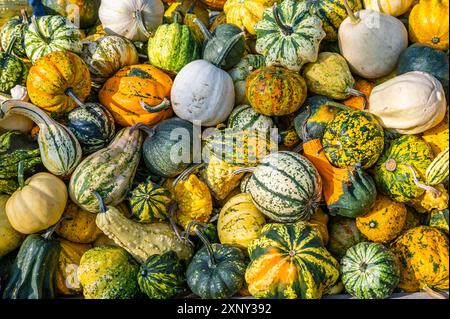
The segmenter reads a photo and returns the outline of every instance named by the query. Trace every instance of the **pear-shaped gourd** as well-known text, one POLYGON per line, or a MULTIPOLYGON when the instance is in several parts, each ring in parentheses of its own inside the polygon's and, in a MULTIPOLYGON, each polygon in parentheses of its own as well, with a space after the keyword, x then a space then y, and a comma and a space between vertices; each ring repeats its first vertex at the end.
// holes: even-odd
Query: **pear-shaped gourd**
POLYGON ((352 72, 364 78, 371 79, 382 77, 388 74, 396 65, 399 57, 403 50, 407 48, 408 44, 408 34, 406 29, 402 22, 396 18, 389 15, 371 10, 363 10, 353 13, 345 0, 345 5, 349 15, 342 23, 339 28, 338 38, 340 50, 342 54, 346 59, 352 72))

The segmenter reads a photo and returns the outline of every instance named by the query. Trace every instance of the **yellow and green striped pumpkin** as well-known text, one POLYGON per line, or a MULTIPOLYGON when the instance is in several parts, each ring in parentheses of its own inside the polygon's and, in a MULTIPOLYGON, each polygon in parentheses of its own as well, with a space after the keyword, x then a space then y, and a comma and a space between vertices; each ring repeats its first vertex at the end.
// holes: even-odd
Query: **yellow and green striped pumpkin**
POLYGON ((148 180, 137 185, 130 194, 130 199, 131 215, 133 219, 143 223, 152 222, 166 219, 168 215, 168 206, 173 199, 169 190, 152 182, 149 178, 148 180))
POLYGON ((438 154, 431 164, 427 168, 425 173, 425 177, 427 184, 432 186, 437 185, 444 182, 449 176, 449 146, 445 150, 438 154))
POLYGON ((339 275, 339 264, 324 247, 319 231, 306 223, 286 224, 272 223, 264 226, 259 237, 251 242, 248 250, 251 261, 247 269, 245 277, 249 291, 255 298, 302 299, 316 299, 321 298, 323 293, 337 282, 339 275))

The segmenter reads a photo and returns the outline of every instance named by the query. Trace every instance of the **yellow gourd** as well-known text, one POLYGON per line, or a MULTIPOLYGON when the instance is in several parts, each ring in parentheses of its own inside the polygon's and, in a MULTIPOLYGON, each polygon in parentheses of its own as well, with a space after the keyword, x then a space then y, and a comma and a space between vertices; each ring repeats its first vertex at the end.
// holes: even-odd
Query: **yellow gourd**
POLYGON ((228 0, 224 5, 223 9, 226 15, 227 23, 234 24, 243 29, 252 35, 256 34, 254 27, 255 24, 262 19, 262 16, 265 9, 265 4, 269 1, 265 0, 228 0))
POLYGON ((0 258, 7 254, 15 249, 20 246, 24 238, 24 236, 13 228, 8 220, 5 210, 6 203, 9 197, 10 196, 4 195, 0 195, 0 258))
POLYGON ((379 195, 376 200, 374 205, 370 211, 366 214, 356 218, 356 226, 361 233, 371 241, 381 243, 388 243, 397 237, 404 228, 407 216, 407 211, 406 206, 402 203, 393 202, 389 197, 385 196, 379 195))
POLYGON ((439 184, 439 185, 433 187, 439 192, 436 197, 431 191, 427 191, 421 196, 415 199, 411 200, 408 204, 416 209, 418 212, 423 213, 431 212, 433 209, 442 210, 448 208, 448 193, 443 185, 439 184))
POLYGON ((402 15, 408 11, 413 4, 415 0, 364 0, 364 5, 365 9, 369 9, 387 14, 396 17, 402 15))
POLYGON ((449 144, 449 126, 448 117, 446 116, 442 122, 436 126, 422 133, 422 138, 427 142, 428 142, 432 149, 435 156, 442 152, 449 144))

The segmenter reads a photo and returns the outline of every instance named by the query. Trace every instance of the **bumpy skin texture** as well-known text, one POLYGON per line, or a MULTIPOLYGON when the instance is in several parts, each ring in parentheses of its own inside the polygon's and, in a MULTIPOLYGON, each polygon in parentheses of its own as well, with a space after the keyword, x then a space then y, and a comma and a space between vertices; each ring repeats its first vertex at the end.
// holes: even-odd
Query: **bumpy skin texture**
POLYGON ((441 211, 436 209, 431 211, 430 215, 429 226, 431 226, 437 228, 442 231, 448 235, 449 233, 449 212, 448 208, 446 209, 441 211))
POLYGON ((407 204, 415 208, 418 212, 423 213, 428 213, 434 209, 443 210, 448 208, 448 202, 449 198, 448 193, 444 185, 440 184, 434 187, 439 193, 436 197, 431 191, 427 191, 419 197, 411 200, 407 204))
POLYGON ((260 21, 263 15, 265 8, 265 4, 268 0, 227 0, 224 5, 223 9, 226 15, 226 22, 236 25, 242 29, 246 30, 249 34, 254 35, 256 34, 255 28, 255 24, 260 21))
POLYGON ((9 20, 1 27, 0 32, 0 43, 2 48, 6 49, 9 45, 15 35, 17 38, 12 49, 13 54, 20 58, 26 58, 25 48, 24 41, 24 35, 27 27, 28 27, 26 23, 24 23, 22 17, 16 16, 9 20))
POLYGON ((139 267, 135 260, 123 249, 119 247, 97 247, 86 252, 82 257, 77 272, 78 278, 83 287, 83 294, 86 299, 131 299, 137 296, 139 292, 137 278, 139 267))
POLYGON ((430 165, 433 159, 433 154, 431 148, 424 140, 417 136, 413 135, 405 135, 393 141, 389 147, 384 150, 383 154, 380 158, 375 167, 375 181, 379 190, 390 197, 394 200, 400 202, 405 202, 418 197, 424 193, 424 189, 419 187, 415 184, 411 170, 407 165, 411 165, 419 181, 423 181, 426 168, 430 165), (390 164, 394 164, 393 159, 396 165, 392 165, 395 169, 390 168, 390 164), (389 167, 392 171, 388 171, 389 167))
POLYGON ((263 67, 253 72, 247 77, 246 84, 246 93, 250 104, 257 112, 267 116, 278 116, 290 114, 298 110, 305 101, 307 93, 307 88, 305 80, 298 73, 279 67, 263 67))
POLYGON ((446 116, 442 122, 433 128, 423 132, 422 137, 431 147, 435 156, 439 155, 443 151, 449 146, 449 124, 448 120, 446 116))
POLYGON ((400 280, 400 270, 397 258, 393 253, 381 244, 377 243, 362 242, 350 248, 341 260, 341 266, 342 280, 345 287, 346 291, 360 299, 384 299, 389 297, 397 286, 400 280))
POLYGON ((0 52, 0 92, 9 94, 11 89, 17 85, 25 85, 28 73, 28 67, 23 61, 16 57, 6 52, 0 52))
POLYGON ((326 127, 322 141, 323 141, 324 151, 329 161, 334 165, 342 168, 354 165, 359 163, 364 168, 368 168, 374 165, 383 151, 384 143, 384 134, 383 129, 374 116, 366 112, 350 110, 339 112, 331 122, 326 127))
POLYGON ((322 21, 314 14, 310 13, 308 6, 305 2, 299 2, 292 0, 284 0, 278 7, 278 16, 284 27, 288 26, 289 31, 284 30, 276 20, 272 6, 265 10, 262 19, 255 25, 255 29, 257 38, 256 43, 256 51, 265 56, 267 65, 279 65, 293 71, 299 71, 304 64, 310 62, 314 62, 317 58, 320 42, 325 37, 325 33, 322 28, 322 21))
POLYGON ((400 260, 401 278, 399 285, 400 288, 407 292, 415 292, 426 288, 447 290, 449 287, 449 241, 445 234, 435 228, 427 226, 420 226, 409 230, 399 237, 390 247, 400 260))
POLYGON ((339 276, 339 264, 324 247, 319 231, 305 223, 287 224, 270 223, 263 227, 260 237, 252 241, 248 249, 251 262, 247 269, 245 278, 248 285, 249 292, 256 298, 303 299, 316 299, 321 298, 324 291, 335 284, 339 276))
POLYGON ((406 222, 407 210, 404 204, 395 202, 384 196, 379 196, 374 205, 366 215, 356 217, 356 225, 360 232, 371 241, 381 243, 388 243, 397 237, 402 231, 406 222))

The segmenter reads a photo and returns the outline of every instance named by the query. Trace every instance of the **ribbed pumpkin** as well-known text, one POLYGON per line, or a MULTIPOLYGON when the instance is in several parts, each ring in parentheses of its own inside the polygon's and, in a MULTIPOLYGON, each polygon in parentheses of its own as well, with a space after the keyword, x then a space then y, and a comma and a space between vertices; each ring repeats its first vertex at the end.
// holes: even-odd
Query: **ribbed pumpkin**
POLYGON ((406 13, 416 1, 414 0, 364 0, 364 8, 384 13, 395 17, 400 16, 406 13))
POLYGON ((91 245, 85 244, 74 243, 63 239, 60 239, 61 250, 58 263, 58 268, 56 274, 56 282, 58 294, 67 295, 76 295, 81 293, 83 289, 77 277, 77 269, 79 265, 82 255, 87 251, 92 248, 91 245))
POLYGON ((400 268, 396 255, 381 244, 377 243, 362 242, 357 244, 349 249, 341 260, 341 266, 342 280, 346 291, 360 299, 384 299, 389 297, 397 286, 400 280, 400 268))
POLYGON ((304 223, 290 224, 282 224, 272 223, 264 226, 259 237, 251 242, 248 250, 251 261, 247 269, 245 277, 249 291, 255 298, 306 299, 316 299, 321 298, 323 293, 337 282, 339 275, 339 264, 324 247, 319 231, 304 223))
POLYGON ((398 287, 407 292, 416 292, 420 290, 441 289, 446 291, 449 287, 449 244, 447 236, 435 228, 427 226, 420 226, 409 230, 399 237, 391 246, 391 250, 396 254, 400 261, 401 277, 398 287))
POLYGON ((25 48, 24 41, 24 35, 29 23, 27 14, 25 10, 22 9, 21 16, 15 16, 10 19, 1 27, 0 32, 0 42, 2 49, 6 50, 16 36, 16 39, 12 46, 11 52, 16 56, 20 58, 26 58, 25 48))
POLYGON ((85 244, 94 242, 102 233, 95 223, 95 219, 96 215, 82 209, 71 201, 69 201, 64 212, 63 216, 65 219, 61 221, 55 231, 59 236, 73 243, 85 243, 85 244))
POLYGON ((389 196, 395 201, 402 202, 406 202, 422 195, 425 191, 424 186, 419 182, 424 180, 425 172, 427 168, 431 163, 434 157, 431 148, 424 140, 417 136, 413 135, 405 135, 393 141, 390 146, 383 151, 383 155, 380 158, 375 167, 375 181, 380 191, 389 196))
POLYGON ((247 77, 246 84, 246 93, 249 103, 257 112, 267 116, 277 116, 289 114, 298 110, 306 99, 307 91, 305 80, 298 73, 279 67, 263 67, 253 72, 247 77))
POLYGON ((407 210, 404 204, 395 202, 388 197, 379 195, 373 207, 365 214, 356 218, 356 225, 358 229, 367 239, 371 241, 385 244, 396 238, 403 230, 406 222, 407 210))
POLYGON ((265 8, 265 4, 268 0, 227 0, 224 5, 223 10, 226 15, 226 19, 227 23, 235 24, 236 25, 247 32, 252 35, 256 35, 255 28, 255 24, 260 21, 263 15, 265 8))
POLYGON ((437 185, 444 182, 449 176, 449 146, 443 152, 439 153, 430 165, 426 170, 425 175, 425 179, 427 184, 432 186, 437 185))
POLYGON ((168 206, 172 200, 169 190, 154 183, 149 179, 146 181, 139 184, 131 191, 129 198, 131 210, 131 217, 140 222, 146 223, 166 219, 168 215, 168 206))
POLYGON ((335 117, 326 127, 322 140, 325 154, 329 161, 335 166, 343 168, 357 164, 361 164, 362 168, 368 168, 374 165, 383 151, 384 143, 384 133, 383 129, 374 116, 367 112, 355 110, 339 112, 335 117))
POLYGON ((256 51, 265 56, 267 66, 276 65, 282 66, 290 70, 298 72, 305 63, 316 61, 321 40, 325 37, 325 33, 322 28, 322 21, 311 11, 306 2, 298 2, 294 0, 284 0, 278 7, 276 3, 271 7, 265 10, 262 19, 255 25, 256 37, 256 51))
POLYGON ((409 37, 411 42, 418 43, 428 44, 437 49, 446 50, 449 48, 449 17, 448 13, 449 9, 449 4, 447 0, 422 0, 413 7, 409 16, 409 37))
POLYGON ((48 112, 55 113, 63 113, 68 112, 76 107, 76 103, 69 96, 65 94, 67 89, 72 89, 75 95, 83 102, 90 93, 91 83, 89 70, 83 60, 74 53, 68 52, 55 51, 38 60, 31 68, 27 80, 27 89, 31 102, 48 112))
POLYGON ((193 35, 188 26, 181 24, 181 16, 176 12, 173 16, 173 23, 169 24, 164 24, 158 27, 154 34, 149 38, 148 45, 148 55, 150 64, 162 69, 173 74, 177 73, 187 64, 201 57, 201 47, 193 35))
POLYGON ((143 64, 124 67, 106 82, 99 93, 99 100, 112 114, 115 118, 116 122, 124 126, 129 126, 138 123, 143 123, 151 125, 155 124, 171 116, 172 113, 168 99, 170 95, 170 91, 173 83, 169 76, 162 71, 150 65, 143 64))
POLYGON ((355 219, 339 216, 335 216, 330 219, 328 230, 329 228, 329 236, 330 236, 327 248, 333 256, 334 256, 338 259, 341 259, 349 248, 365 240, 365 239, 357 228, 355 219))
POLYGON ((265 132, 269 131, 274 125, 273 119, 257 112, 249 105, 240 105, 234 108, 228 119, 228 128, 235 130, 257 130, 265 132))
POLYGON ((242 193, 235 196, 228 200, 219 213, 217 228, 220 241, 223 244, 229 244, 246 250, 252 240, 258 238, 261 230, 265 223, 264 215, 258 210, 252 202, 251 196, 246 193, 242 193))

